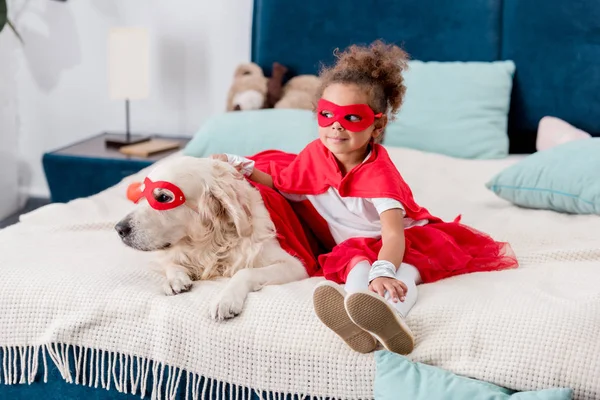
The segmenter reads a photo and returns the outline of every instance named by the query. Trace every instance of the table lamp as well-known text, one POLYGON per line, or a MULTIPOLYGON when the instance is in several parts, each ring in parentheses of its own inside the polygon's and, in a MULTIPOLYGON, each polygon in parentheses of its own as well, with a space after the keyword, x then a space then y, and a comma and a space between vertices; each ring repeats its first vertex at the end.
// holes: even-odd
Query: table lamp
POLYGON ((120 147, 147 141, 151 138, 139 135, 132 135, 130 131, 130 100, 143 99, 149 97, 149 41, 147 29, 136 27, 116 27, 110 29, 108 41, 108 66, 110 98, 114 100, 125 100, 125 124, 126 130, 125 134, 107 134, 105 141, 107 147, 120 147))

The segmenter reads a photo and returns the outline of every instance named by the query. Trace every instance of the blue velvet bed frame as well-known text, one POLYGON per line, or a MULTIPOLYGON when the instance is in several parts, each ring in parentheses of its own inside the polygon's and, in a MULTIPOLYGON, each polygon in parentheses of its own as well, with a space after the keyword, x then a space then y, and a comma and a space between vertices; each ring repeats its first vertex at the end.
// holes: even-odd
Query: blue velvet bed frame
MULTIPOLYGON (((546 115, 556 116, 595 135, 600 136, 600 2, 592 0, 350 0, 337 1, 308 0, 255 0, 252 41, 252 59, 268 71, 274 61, 287 65, 292 74, 317 73, 320 62, 331 63, 333 50, 355 43, 367 44, 378 38, 400 44, 416 59, 427 61, 486 61, 510 59, 516 63, 516 73, 511 105, 509 131, 512 153, 529 153, 534 151, 535 134, 540 118, 546 115)), ((48 384, 37 382, 31 385, 0 385, 0 399, 133 399, 137 396, 65 383, 55 369, 50 375, 48 384)), ((185 395, 179 392, 178 399, 185 395)))
POLYGON ((540 118, 547 115, 558 117, 596 136, 600 135, 600 2, 592 0, 364 0, 357 1, 289 0, 256 0, 253 26, 252 59, 268 71, 275 60, 289 67, 293 74, 317 73, 320 62, 331 63, 335 47, 342 49, 353 43, 367 44, 378 38, 399 44, 415 59, 425 61, 479 61, 512 60, 517 64, 509 120, 510 149, 512 153, 530 153, 535 151, 536 130, 540 118))

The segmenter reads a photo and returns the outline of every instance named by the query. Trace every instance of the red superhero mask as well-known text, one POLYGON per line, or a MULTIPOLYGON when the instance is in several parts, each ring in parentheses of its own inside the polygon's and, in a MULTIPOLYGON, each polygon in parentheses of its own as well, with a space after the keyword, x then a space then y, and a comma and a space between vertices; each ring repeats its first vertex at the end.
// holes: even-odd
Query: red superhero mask
POLYGON ((336 121, 346 130, 354 132, 359 132, 365 130, 374 123, 375 119, 381 117, 382 113, 375 114, 373 110, 366 104, 355 104, 344 106, 340 106, 334 103, 328 101, 321 98, 318 102, 317 108, 318 124, 322 127, 328 127, 336 121))
POLYGON ((175 208, 185 203, 185 196, 180 188, 170 182, 162 181, 153 182, 149 178, 145 178, 144 183, 144 191, 132 187, 132 193, 127 196, 136 203, 143 197, 145 197, 152 208, 163 211, 175 208), (163 189, 169 192, 165 193, 160 193, 156 198, 153 192, 157 189, 163 189))

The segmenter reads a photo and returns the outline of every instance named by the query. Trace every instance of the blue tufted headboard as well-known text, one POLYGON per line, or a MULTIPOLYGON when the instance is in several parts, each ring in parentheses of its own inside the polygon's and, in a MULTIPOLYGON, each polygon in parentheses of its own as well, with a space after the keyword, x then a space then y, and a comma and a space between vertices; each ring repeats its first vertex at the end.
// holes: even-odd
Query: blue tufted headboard
POLYGON ((535 151, 535 141, 538 122, 545 115, 556 116, 596 136, 600 136, 600 1, 588 0, 343 0, 334 1, 313 0, 254 0, 252 60, 260 65, 269 75, 272 63, 276 61, 287 66, 292 74, 317 73, 321 62, 332 63, 332 51, 354 43, 367 44, 378 38, 399 44, 415 59, 426 61, 477 61, 514 60, 516 69, 509 119, 510 152, 515 153, 529 153, 535 151))

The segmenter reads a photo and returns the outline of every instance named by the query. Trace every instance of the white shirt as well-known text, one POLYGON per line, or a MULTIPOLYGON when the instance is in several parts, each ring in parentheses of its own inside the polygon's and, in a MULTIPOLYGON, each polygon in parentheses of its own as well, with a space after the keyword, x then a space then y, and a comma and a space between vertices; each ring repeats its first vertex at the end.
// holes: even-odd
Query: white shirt
POLYGON ((333 239, 338 244, 350 238, 357 237, 377 238, 381 237, 381 225, 380 214, 391 209, 399 209, 403 211, 405 229, 415 226, 428 224, 428 220, 415 221, 407 217, 403 205, 395 199, 387 198, 371 198, 341 197, 338 191, 331 186, 328 191, 319 195, 298 195, 283 193, 281 194, 291 201, 309 200, 315 209, 328 224, 333 239))

